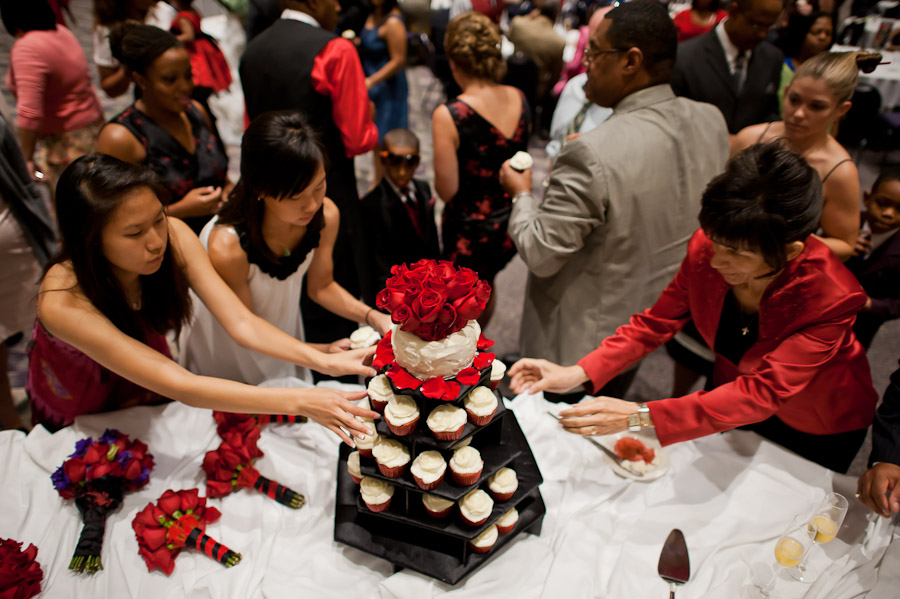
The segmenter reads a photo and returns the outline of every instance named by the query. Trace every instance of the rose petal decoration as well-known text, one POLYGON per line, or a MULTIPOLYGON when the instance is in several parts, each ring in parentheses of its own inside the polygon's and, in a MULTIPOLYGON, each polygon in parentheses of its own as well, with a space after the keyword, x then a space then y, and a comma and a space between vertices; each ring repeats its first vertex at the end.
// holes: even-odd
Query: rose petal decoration
POLYGON ((404 369, 395 363, 387 370, 386 375, 394 384, 398 389, 419 389, 423 384, 421 380, 411 375, 404 369))
POLYGON ((429 398, 447 401, 453 401, 459 397, 461 387, 458 382, 444 380, 441 376, 426 380, 422 387, 422 394, 429 398))
POLYGON ((487 352, 485 353, 480 353, 475 356, 473 363, 474 367, 479 370, 483 370, 492 364, 492 363, 496 357, 495 353, 487 352))
POLYGON ((481 377, 481 373, 475 367, 469 367, 462 370, 456 375, 455 380, 463 385, 473 385, 477 384, 481 377))
POLYGON ((478 339, 476 347, 479 351, 483 351, 493 346, 494 345, 494 341, 485 337, 482 333, 478 339))
POLYGON ((393 363, 395 359, 394 353, 391 340, 392 331, 390 331, 378 342, 373 362, 373 367, 377 370, 382 371, 393 363))

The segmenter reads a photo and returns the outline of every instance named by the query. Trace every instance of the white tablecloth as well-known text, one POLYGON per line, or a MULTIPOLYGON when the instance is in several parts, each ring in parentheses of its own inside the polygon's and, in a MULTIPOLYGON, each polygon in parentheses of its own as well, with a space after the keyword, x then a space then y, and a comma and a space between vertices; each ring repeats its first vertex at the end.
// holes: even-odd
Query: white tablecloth
POLYGON ((536 396, 522 396, 510 403, 530 442, 545 480, 541 488, 548 509, 541 536, 524 535, 455 589, 410 571, 393 574, 391 564, 332 541, 337 438, 315 424, 268 426, 259 444, 266 455, 256 463, 261 472, 306 495, 307 506, 295 512, 247 489, 209 503, 222 510, 222 518, 208 527, 207 533, 245 556, 239 566, 228 569, 193 551, 179 555, 172 576, 146 571, 130 524, 136 512, 167 489, 203 488, 202 457, 219 444, 210 412, 176 403, 79 418, 75 425, 52 436, 39 426, 27 437, 14 431, 0 432, 0 537, 36 544, 45 574, 43 598, 163 597, 221 598, 225 597, 414 598, 432 597, 663 598, 668 588, 655 574, 661 545, 672 527, 684 530, 690 552, 692 579, 678 594, 678 598, 738 598, 754 562, 773 563, 773 541, 793 515, 810 511, 832 485, 851 497, 851 510, 837 541, 815 549, 811 559, 825 574, 812 587, 780 579, 777 588, 786 597, 845 598, 861 596, 878 584, 871 597, 899 597, 900 539, 889 545, 898 528, 884 519, 869 528, 869 538, 862 544, 868 522, 864 508, 852 500, 856 480, 834 474, 747 433, 735 432, 670 447, 671 470, 656 482, 642 483, 616 478, 599 451, 580 438, 563 432, 544 412, 551 405, 536 396), (49 478, 81 437, 100 434, 109 426, 146 441, 157 460, 148 487, 126 497, 122 509, 108 519, 102 558, 106 569, 93 576, 77 575, 66 570, 82 524, 76 506, 56 495, 49 478))

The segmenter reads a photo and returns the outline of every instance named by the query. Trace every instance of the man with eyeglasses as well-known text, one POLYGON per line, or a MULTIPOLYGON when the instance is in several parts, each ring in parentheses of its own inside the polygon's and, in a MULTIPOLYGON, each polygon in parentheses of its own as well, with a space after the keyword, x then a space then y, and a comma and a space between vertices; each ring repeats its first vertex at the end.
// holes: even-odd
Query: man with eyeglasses
POLYGON ((680 45, 671 83, 676 94, 717 106, 724 115, 730 134, 735 134, 746 126, 779 119, 779 108, 777 98, 783 60, 782 52, 765 39, 783 11, 783 0, 733 0, 728 9, 728 17, 708 33, 687 41, 680 45))
MULTIPOLYGON (((500 170, 500 182, 515 201, 508 230, 529 271, 521 332, 521 354, 571 366, 639 312, 653 304, 684 258, 687 241, 696 229, 701 194, 707 183, 722 170, 728 155, 728 138, 724 119, 715 107, 675 96, 668 82, 676 56, 677 32, 665 9, 657 3, 640 0, 620 5, 609 12, 591 36, 586 57, 587 68, 586 97, 597 105, 614 109, 612 115, 594 129, 566 143, 550 173, 549 185, 541 202, 532 196, 531 171, 515 172, 507 161, 500 170)), ((615 378, 600 394, 623 397, 634 377, 634 369, 615 378)), ((585 391, 574 389, 568 393, 545 396, 554 401, 575 402, 583 397, 585 391)))

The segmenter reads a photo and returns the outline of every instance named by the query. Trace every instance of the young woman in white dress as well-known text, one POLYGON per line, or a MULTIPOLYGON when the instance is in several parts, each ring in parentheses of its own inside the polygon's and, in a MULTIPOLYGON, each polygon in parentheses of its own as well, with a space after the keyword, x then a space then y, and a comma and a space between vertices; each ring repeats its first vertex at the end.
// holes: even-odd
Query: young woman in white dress
MULTIPOLYGON (((390 317, 370 307, 353 297, 332 278, 332 251, 338 231, 339 213, 334 203, 326 197, 325 154, 315 132, 310 129, 298 111, 282 111, 262 114, 250 124, 243 137, 240 180, 217 217, 205 226, 200 236, 215 269, 241 300, 252 312, 302 341, 303 333, 299 302, 304 278, 311 298, 330 311, 342 317, 372 326, 383 335, 391 325, 390 317)), ((196 305, 194 320, 183 344, 182 363, 193 372, 256 384, 270 379, 290 377, 311 381, 308 370, 246 349, 235 343, 209 311, 203 305, 196 305)), ((343 339, 319 347, 324 356, 349 349, 349 340, 343 339)))

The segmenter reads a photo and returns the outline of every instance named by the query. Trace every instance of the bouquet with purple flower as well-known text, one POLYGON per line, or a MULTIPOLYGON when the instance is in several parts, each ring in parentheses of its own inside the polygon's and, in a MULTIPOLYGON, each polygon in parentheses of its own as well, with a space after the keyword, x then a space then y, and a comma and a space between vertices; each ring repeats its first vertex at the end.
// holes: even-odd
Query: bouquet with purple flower
POLYGON ((154 462, 146 444, 138 440, 131 441, 127 436, 114 429, 107 429, 97 441, 90 437, 76 442, 75 452, 50 476, 55 488, 64 499, 73 499, 82 515, 84 525, 69 568, 81 572, 93 573, 103 568, 100 556, 107 515, 119 507, 124 493, 133 491, 145 485, 148 481, 154 462))

